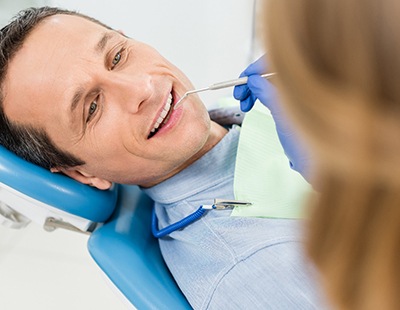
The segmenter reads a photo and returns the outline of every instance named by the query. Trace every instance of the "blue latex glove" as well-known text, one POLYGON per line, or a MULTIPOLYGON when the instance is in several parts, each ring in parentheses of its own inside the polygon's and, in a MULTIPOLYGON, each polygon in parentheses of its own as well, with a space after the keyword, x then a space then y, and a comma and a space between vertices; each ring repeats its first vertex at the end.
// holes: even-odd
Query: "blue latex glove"
POLYGON ((278 136, 285 153, 289 160, 291 168, 298 171, 308 182, 310 158, 298 137, 298 135, 292 125, 287 120, 282 110, 276 95, 276 91, 272 84, 259 75, 267 73, 267 66, 265 62, 265 57, 262 57, 247 67, 239 77, 248 76, 248 81, 246 85, 242 85, 234 87, 234 95, 235 99, 240 100, 240 107, 243 112, 247 112, 251 110, 254 104, 257 99, 270 110, 275 123, 278 136))

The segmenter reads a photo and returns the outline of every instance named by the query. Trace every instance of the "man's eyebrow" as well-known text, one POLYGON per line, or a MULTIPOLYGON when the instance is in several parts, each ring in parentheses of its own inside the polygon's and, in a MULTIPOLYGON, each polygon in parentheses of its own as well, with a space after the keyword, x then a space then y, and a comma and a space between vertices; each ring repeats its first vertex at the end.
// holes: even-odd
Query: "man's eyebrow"
POLYGON ((111 38, 116 34, 113 32, 105 32, 100 39, 97 44, 95 49, 98 53, 102 53, 103 52, 106 45, 110 38, 111 38))
POLYGON ((76 108, 81 100, 85 91, 82 87, 79 87, 74 94, 71 101, 71 113, 73 113, 76 108))

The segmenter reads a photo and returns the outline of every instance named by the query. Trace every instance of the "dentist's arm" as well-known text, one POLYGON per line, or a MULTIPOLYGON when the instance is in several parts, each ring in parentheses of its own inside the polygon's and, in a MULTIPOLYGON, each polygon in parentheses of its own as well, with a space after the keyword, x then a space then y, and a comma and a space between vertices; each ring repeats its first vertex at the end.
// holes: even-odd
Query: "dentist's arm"
POLYGON ((240 104, 242 112, 247 112, 251 110, 254 104, 257 99, 270 110, 275 122, 277 133, 286 155, 289 160, 291 168, 298 171, 308 182, 310 162, 310 158, 306 149, 299 141, 297 132, 289 122, 284 114, 277 98, 276 91, 272 84, 259 75, 268 72, 267 67, 265 63, 265 59, 262 57, 245 69, 241 76, 248 76, 248 81, 246 85, 236 86, 234 89, 234 95, 235 99, 240 100, 240 104))

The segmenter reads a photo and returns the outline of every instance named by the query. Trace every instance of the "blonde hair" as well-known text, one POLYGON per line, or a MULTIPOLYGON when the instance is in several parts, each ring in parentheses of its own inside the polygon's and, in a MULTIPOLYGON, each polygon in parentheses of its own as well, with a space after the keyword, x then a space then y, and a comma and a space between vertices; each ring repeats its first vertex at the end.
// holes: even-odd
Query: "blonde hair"
POLYGON ((315 171, 314 181, 320 193, 315 201, 310 222, 308 251, 322 274, 324 284, 333 304, 343 309, 398 309, 400 302, 400 89, 400 1, 393 0, 269 0, 264 7, 265 40, 272 69, 278 73, 277 86, 280 92, 285 110, 300 130, 315 156, 315 171))

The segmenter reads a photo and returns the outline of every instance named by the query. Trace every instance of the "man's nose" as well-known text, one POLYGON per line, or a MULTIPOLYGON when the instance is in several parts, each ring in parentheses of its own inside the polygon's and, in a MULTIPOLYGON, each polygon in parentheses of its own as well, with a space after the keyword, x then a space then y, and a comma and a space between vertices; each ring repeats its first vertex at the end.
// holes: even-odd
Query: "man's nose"
POLYGON ((151 75, 138 75, 136 76, 120 76, 114 79, 112 83, 113 84, 112 95, 114 101, 122 105, 123 109, 131 113, 137 113, 142 105, 144 103, 151 97, 154 91, 151 75))

